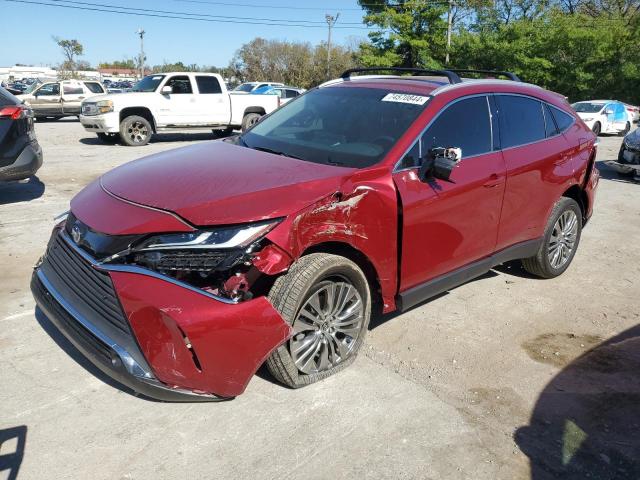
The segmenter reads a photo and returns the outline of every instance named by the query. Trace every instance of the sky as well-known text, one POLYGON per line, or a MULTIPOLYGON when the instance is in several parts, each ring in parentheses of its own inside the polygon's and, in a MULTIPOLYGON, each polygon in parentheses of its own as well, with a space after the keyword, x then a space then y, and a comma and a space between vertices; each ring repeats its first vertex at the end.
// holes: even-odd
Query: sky
POLYGON ((237 49, 257 36, 272 39, 318 43, 327 39, 327 28, 325 14, 340 14, 332 35, 332 42, 345 43, 365 38, 368 31, 361 22, 363 14, 356 0, 330 0, 319 2, 308 0, 84 0, 23 0, 19 2, 0 0, 0 19, 21 19, 17 21, 3 21, 0 30, 0 66, 10 66, 18 63, 40 66, 56 65, 63 60, 59 47, 52 41, 52 36, 78 40, 84 47, 84 55, 78 59, 89 61, 94 66, 103 61, 110 61, 136 57, 139 52, 139 38, 135 32, 141 27, 145 30, 144 43, 148 66, 179 61, 188 64, 210 65, 225 67, 237 49), (193 18, 195 14, 207 15, 206 21, 127 15, 90 10, 119 7, 136 8, 139 13, 193 18), (303 27, 290 25, 291 21, 306 22, 303 27), (42 4, 66 5, 76 7, 72 9, 42 4), (257 23, 283 23, 288 25, 265 25, 257 23), (230 23, 247 21, 255 24, 230 23), (250 18, 263 20, 245 20, 250 18))

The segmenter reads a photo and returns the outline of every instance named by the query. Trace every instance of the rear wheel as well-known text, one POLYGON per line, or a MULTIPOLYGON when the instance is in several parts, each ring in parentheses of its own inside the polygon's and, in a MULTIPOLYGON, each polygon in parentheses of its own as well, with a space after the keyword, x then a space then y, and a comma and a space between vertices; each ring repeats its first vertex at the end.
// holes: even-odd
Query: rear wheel
POLYGON ((293 329, 293 334, 287 342, 274 351, 267 361, 268 368, 277 380, 292 388, 302 387, 327 377, 345 368, 353 362, 363 342, 369 323, 371 311, 371 297, 366 277, 360 268, 349 259, 336 255, 317 253, 303 257, 295 263, 287 274, 277 279, 267 297, 293 329))
POLYGON ((626 136, 629 132, 631 128, 631 126, 630 122, 627 122, 624 130, 618 133, 618 136, 622 137, 626 136))
POLYGON ((262 115, 255 113, 248 113, 243 118, 241 126, 242 132, 244 132, 249 129, 258 122, 262 115))
POLYGON ((118 139, 118 134, 114 133, 108 133, 100 132, 95 134, 97 135, 97 136, 103 143, 108 144, 113 144, 117 143, 118 139))
POLYGON ((152 128, 150 122, 145 118, 137 115, 133 115, 125 118, 120 124, 120 137, 123 143, 128 146, 144 146, 149 142, 152 134, 152 128))
POLYGON ((560 275, 566 270, 572 261, 579 244, 582 226, 582 212, 575 200, 563 196, 554 206, 548 220, 543 241, 536 255, 522 260, 523 267, 531 274, 544 278, 552 278, 560 275))
POLYGON ((597 136, 601 133, 601 126, 600 122, 597 122, 593 125, 592 129, 593 133, 597 136))

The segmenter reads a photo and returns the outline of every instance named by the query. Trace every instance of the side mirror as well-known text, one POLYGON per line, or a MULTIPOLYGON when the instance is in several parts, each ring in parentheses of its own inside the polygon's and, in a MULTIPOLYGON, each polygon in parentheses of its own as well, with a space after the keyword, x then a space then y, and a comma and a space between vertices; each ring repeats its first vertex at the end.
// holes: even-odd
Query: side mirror
POLYGON ((429 150, 426 158, 424 158, 419 171, 419 177, 423 182, 432 177, 438 178, 446 181, 450 181, 450 177, 453 170, 459 163, 462 158, 462 152, 460 148, 452 147, 442 148, 444 147, 437 147, 429 150))
POLYGON ((606 109, 604 112, 605 115, 610 115, 614 113, 612 109, 606 109))
POLYGON ((173 93, 173 88, 170 86, 166 86, 166 85, 162 87, 161 92, 163 94, 169 94, 173 93))

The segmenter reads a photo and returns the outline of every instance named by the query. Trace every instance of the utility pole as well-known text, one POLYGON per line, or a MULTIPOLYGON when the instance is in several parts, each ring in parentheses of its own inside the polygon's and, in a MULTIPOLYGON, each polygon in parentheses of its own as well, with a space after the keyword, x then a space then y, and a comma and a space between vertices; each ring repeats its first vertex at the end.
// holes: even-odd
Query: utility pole
POLYGON ((447 32, 446 53, 445 64, 448 65, 450 61, 450 49, 451 45, 452 27, 452 8, 454 3, 453 0, 449 0, 448 5, 447 24, 448 24, 447 28, 447 32))
POLYGON ((331 39, 332 29, 339 17, 339 12, 334 16, 327 14, 324 16, 328 25, 328 31, 327 54, 327 79, 331 78, 330 77, 330 71, 331 49, 331 39))
POLYGON ((140 53, 139 57, 140 67, 140 78, 141 80, 144 76, 144 65, 145 61, 144 48, 143 38, 146 32, 141 28, 140 28, 135 32, 139 35, 140 39, 140 53))

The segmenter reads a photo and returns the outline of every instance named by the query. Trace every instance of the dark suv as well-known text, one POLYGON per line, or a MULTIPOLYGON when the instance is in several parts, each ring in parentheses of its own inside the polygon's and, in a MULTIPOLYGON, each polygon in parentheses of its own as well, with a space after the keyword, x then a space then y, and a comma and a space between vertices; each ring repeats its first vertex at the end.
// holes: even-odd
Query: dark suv
POLYGON ((22 104, 20 100, 0 86, 0 181, 21 180, 35 174, 42 164, 42 151, 36 139, 32 112, 30 108, 22 104))
POLYGON ((594 165, 596 137, 560 95, 521 82, 512 74, 505 74, 510 80, 461 80, 462 71, 410 71, 417 76, 354 76, 361 68, 303 94, 231 141, 214 141, 153 155, 117 168, 86 187, 72 201, 69 216, 55 227, 47 251, 34 273, 31 286, 39 306, 58 328, 99 367, 129 387, 155 398, 209 400, 240 395, 259 366, 265 362, 275 378, 291 387, 299 387, 329 376, 350 364, 362 345, 372 313, 404 311, 426 299, 480 275, 500 263, 520 258, 527 271, 544 278, 556 277, 568 268, 577 250, 583 226, 591 216, 599 175, 594 165))

